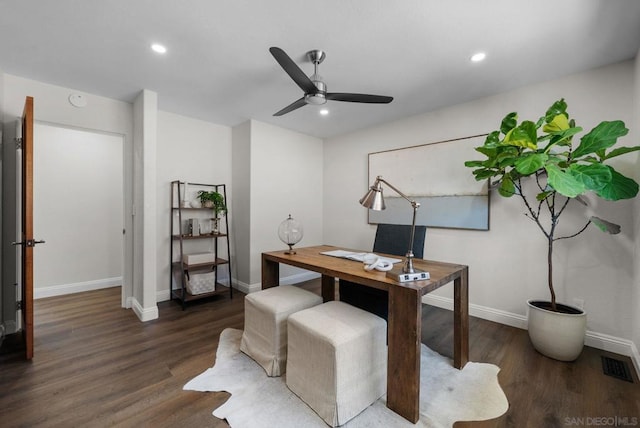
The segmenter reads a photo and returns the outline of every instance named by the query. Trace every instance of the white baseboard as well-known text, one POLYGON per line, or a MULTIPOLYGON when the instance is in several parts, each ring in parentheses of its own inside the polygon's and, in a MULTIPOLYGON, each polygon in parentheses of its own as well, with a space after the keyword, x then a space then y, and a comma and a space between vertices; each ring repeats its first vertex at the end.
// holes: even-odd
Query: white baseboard
MULTIPOLYGON (((469 314, 472 316, 492 321, 503 324, 522 329, 527 329, 527 318, 524 316, 479 305, 471 304, 469 306, 469 314)), ((434 295, 428 295, 422 298, 423 303, 428 304, 453 311, 453 299, 434 295)))
POLYGON ((309 271, 304 272, 286 277, 280 278, 280 285, 290 285, 299 283, 319 278, 321 277, 321 274, 315 272, 309 271))
MULTIPOLYGON (((598 349, 631 357, 635 366, 637 372, 640 373, 640 355, 634 343, 629 340, 588 330, 585 339, 585 345, 598 349)), ((469 304, 469 314, 472 316, 527 330, 527 317, 521 315, 473 304, 469 304)), ((453 310, 453 299, 446 297, 428 295, 423 298, 423 302, 431 305, 450 310, 453 310)))
POLYGON ((34 287, 34 299, 38 299, 43 298, 71 294, 81 292, 113 287, 122 285, 122 277, 116 277, 112 278, 108 278, 97 280, 75 283, 44 287, 34 287))
POLYGON ((15 321, 11 320, 7 320, 4 324, 5 329, 4 333, 5 335, 12 334, 16 333, 18 331, 17 324, 15 321))
POLYGON ((169 290, 161 290, 156 292, 156 302, 162 302, 170 300, 170 294, 169 290))
MULTIPOLYGON (((170 300, 170 292, 167 288, 167 290, 162 290, 156 291, 156 302, 162 302, 170 300)), ((244 292, 240 287, 240 286, 236 280, 233 280, 233 288, 244 292)), ((228 287, 228 279, 224 279, 219 281, 223 285, 228 287)))
POLYGON ((261 290, 261 283, 252 284, 248 284, 241 281, 235 280, 234 281, 234 288, 238 289, 241 293, 248 294, 257 291, 261 290))
MULTIPOLYGON (((605 334, 600 333, 587 330, 585 341, 585 345, 595 348, 627 356, 634 358, 634 350, 635 346, 632 341, 605 334)), ((637 366, 635 360, 633 364, 637 366)), ((637 348, 635 351, 637 357, 637 348)))
POLYGON ((638 349, 636 345, 632 341, 632 353, 631 358, 635 368, 636 372, 637 375, 640 376, 640 354, 638 349))
MULTIPOLYGON (((321 276, 319 273, 308 271, 301 273, 280 278, 279 282, 281 286, 282 285, 290 285, 315 279, 321 276)), ((244 293, 247 294, 258 291, 262 289, 262 284, 258 283, 248 284, 237 280, 233 280, 234 288, 235 288, 244 293)))
POLYGON ((158 308, 156 304, 153 307, 147 308, 142 307, 135 297, 130 297, 128 300, 128 305, 132 308, 134 312, 142 322, 145 322, 157 319, 159 316, 158 308))

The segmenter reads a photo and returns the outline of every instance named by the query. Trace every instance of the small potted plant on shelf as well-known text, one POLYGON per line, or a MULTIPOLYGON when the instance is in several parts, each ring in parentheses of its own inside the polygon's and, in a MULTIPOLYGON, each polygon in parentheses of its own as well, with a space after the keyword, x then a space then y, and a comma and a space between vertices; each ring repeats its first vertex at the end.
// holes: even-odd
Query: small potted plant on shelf
POLYGON ((206 191, 202 190, 197 192, 197 196, 201 203, 203 207, 207 208, 211 208, 214 210, 213 227, 213 233, 219 233, 219 216, 226 215, 227 209, 224 198, 219 192, 215 191, 206 191))
POLYGON ((500 129, 490 133, 482 146, 475 149, 487 159, 464 162, 466 167, 474 168, 473 173, 477 180, 492 180, 490 187, 497 188, 500 195, 506 197, 515 196, 522 201, 526 209, 525 215, 534 222, 547 241, 547 282, 551 301, 531 300, 527 301, 529 309, 528 330, 533 346, 543 354, 559 360, 570 361, 578 357, 583 347, 586 328, 586 313, 581 309, 557 303, 553 280, 553 253, 554 243, 559 240, 573 238, 582 233, 591 223, 602 231, 615 234, 620 232, 619 226, 592 215, 565 236, 555 236, 560 217, 572 200, 587 205, 584 195, 590 193, 603 199, 613 201, 635 197, 638 192, 638 185, 633 179, 626 177, 605 163, 612 158, 639 150, 640 146, 611 149, 628 130, 620 120, 602 122, 581 138, 577 148, 573 146, 573 137, 582 131, 568 115, 566 102, 562 99, 553 104, 540 119, 535 122, 525 120, 518 124, 516 112, 510 113, 502 121, 500 129))

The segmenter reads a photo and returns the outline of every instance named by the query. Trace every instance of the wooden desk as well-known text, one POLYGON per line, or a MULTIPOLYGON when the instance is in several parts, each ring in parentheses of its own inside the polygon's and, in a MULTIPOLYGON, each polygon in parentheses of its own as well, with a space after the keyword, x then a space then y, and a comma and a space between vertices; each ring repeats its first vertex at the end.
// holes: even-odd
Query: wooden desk
POLYGON ((454 282, 454 367, 461 369, 468 360, 468 267, 464 265, 422 260, 418 259, 414 260, 414 267, 430 272, 430 280, 411 282, 402 284, 387 278, 384 272, 372 271, 364 271, 363 263, 319 254, 322 252, 340 249, 333 246, 324 245, 294 249, 298 253, 290 256, 283 251, 266 252, 262 254, 262 289, 279 285, 279 263, 285 264, 317 272, 322 275, 322 296, 324 301, 334 300, 336 279, 337 278, 389 291, 388 346, 387 407, 415 424, 419 419, 421 318, 422 305, 420 297, 452 281, 454 282))

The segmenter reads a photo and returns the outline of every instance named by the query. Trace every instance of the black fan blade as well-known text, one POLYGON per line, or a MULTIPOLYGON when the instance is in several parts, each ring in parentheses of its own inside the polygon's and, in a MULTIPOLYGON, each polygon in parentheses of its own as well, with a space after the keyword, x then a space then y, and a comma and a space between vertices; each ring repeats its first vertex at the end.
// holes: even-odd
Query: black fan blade
POLYGON ((385 96, 364 94, 346 93, 326 93, 326 97, 328 100, 341 101, 351 102, 366 103, 390 103, 393 99, 393 97, 385 96))
POLYGON ((281 116, 292 111, 297 109, 307 104, 304 98, 305 97, 302 97, 276 113, 272 116, 281 116))
POLYGON ((310 79, 295 63, 283 50, 277 47, 271 47, 269 50, 273 56, 285 71, 304 92, 305 94, 310 93, 314 93, 318 91, 317 87, 315 85, 310 79))

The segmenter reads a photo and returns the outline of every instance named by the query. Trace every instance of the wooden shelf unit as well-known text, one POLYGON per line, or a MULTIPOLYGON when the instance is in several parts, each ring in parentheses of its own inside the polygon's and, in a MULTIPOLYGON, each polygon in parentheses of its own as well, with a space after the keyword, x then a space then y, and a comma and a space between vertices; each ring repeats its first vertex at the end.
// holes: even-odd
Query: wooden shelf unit
POLYGON ((170 236, 172 241, 170 247, 170 300, 179 300, 184 310, 187 302, 228 294, 229 298, 233 298, 233 289, 231 285, 231 256, 228 230, 228 210, 223 218, 218 218, 220 230, 217 234, 212 232, 196 235, 192 235, 183 230, 183 214, 188 213, 194 213, 198 219, 209 219, 213 221, 216 217, 208 217, 207 212, 214 213, 213 208, 199 207, 182 207, 180 203, 183 199, 181 186, 186 184, 198 188, 209 190, 214 190, 222 195, 227 206, 226 184, 211 184, 193 183, 176 180, 171 182, 171 203, 170 236), (185 242, 197 240, 212 240, 214 245, 215 261, 211 262, 189 264, 184 261, 184 255, 189 254, 185 242), (191 274, 213 272, 215 276, 215 290, 196 294, 190 294, 187 285, 191 274), (218 282, 218 276, 220 268, 227 268, 229 285, 218 282), (219 257, 220 240, 224 241, 226 248, 227 259, 219 257), (177 214, 177 221, 174 215, 177 214))

